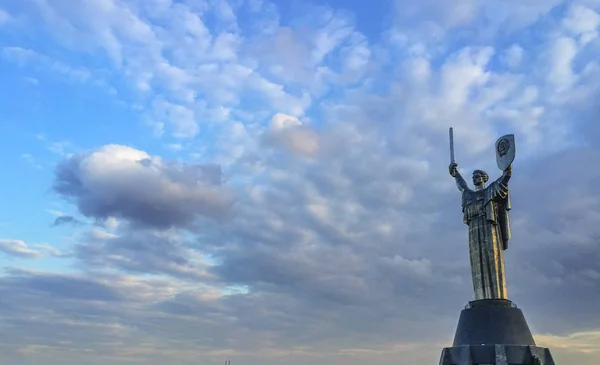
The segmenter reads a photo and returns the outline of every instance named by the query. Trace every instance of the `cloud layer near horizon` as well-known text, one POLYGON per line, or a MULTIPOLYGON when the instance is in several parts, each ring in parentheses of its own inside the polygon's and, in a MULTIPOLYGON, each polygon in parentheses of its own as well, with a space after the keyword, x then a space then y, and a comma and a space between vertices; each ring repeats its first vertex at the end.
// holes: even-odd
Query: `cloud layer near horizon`
POLYGON ((146 150, 108 140, 62 156, 54 170, 52 188, 77 214, 56 217, 55 225, 71 224, 76 240, 65 253, 13 239, 0 239, 0 252, 19 258, 63 257, 65 270, 12 267, 0 278, 0 315, 7 328, 0 337, 2 355, 16 364, 125 363, 129 361, 218 364, 226 359, 251 364, 363 363, 390 364, 434 363, 451 339, 460 309, 472 297, 466 242, 458 192, 448 174, 447 127, 454 126, 458 161, 464 174, 477 167, 497 176, 492 144, 501 133, 516 133, 519 150, 511 183, 513 239, 506 254, 509 297, 522 308, 540 344, 550 346, 558 362, 592 365, 599 361, 600 303, 600 171, 594 167, 600 156, 597 97, 600 85, 599 50, 600 3, 596 1, 529 1, 493 5, 474 0, 452 6, 441 0, 389 2, 390 25, 359 28, 360 10, 344 11, 326 6, 305 6, 289 13, 267 1, 84 1, 74 4, 37 0, 21 6, 6 4, 0 25, 13 31, 50 32, 54 46, 40 50, 17 43, 3 48, 2 59, 32 72, 46 72, 79 87, 94 87, 131 107, 156 144, 146 150), (79 65, 77 58, 96 61, 79 65), (160 156, 167 146, 172 157, 160 156))

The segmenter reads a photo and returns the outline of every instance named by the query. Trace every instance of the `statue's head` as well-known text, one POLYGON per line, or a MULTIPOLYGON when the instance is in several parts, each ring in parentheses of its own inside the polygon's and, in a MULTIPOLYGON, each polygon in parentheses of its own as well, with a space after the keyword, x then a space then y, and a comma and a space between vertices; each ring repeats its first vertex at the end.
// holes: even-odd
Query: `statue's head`
POLYGON ((478 187, 484 184, 488 181, 489 177, 487 173, 485 171, 481 170, 477 170, 473 171, 473 177, 472 175, 473 184, 478 187))

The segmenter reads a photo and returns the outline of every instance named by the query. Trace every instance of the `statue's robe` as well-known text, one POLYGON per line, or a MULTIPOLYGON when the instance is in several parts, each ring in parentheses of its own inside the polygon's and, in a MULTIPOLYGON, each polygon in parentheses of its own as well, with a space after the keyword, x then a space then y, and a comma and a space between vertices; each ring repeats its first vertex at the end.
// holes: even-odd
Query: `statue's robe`
POLYGON ((459 173, 456 177, 457 185, 462 192, 462 208, 464 216, 464 221, 469 227, 469 242, 471 269, 476 300, 497 298, 506 299, 507 295, 504 264, 504 250, 507 249, 510 236, 510 224, 508 212, 511 208, 508 184, 510 177, 510 172, 505 172, 501 177, 482 190, 471 190, 459 173))

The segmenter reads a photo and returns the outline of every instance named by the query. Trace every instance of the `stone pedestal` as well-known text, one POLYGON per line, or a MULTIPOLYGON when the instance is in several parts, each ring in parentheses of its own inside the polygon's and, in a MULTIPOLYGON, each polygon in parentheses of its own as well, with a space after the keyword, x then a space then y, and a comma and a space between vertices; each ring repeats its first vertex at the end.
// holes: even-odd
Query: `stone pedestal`
POLYGON ((453 346, 443 349, 439 365, 555 365, 549 350, 536 345, 523 314, 511 301, 502 299, 473 300, 461 313, 454 339, 453 346))

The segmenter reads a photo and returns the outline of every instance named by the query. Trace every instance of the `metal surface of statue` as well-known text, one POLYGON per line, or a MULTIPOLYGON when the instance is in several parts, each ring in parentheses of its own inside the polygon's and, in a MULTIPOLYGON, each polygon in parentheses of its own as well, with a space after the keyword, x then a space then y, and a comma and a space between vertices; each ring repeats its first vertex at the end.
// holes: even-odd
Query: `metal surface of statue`
POLYGON ((458 188, 462 194, 462 209, 464 223, 468 225, 470 259, 475 299, 507 299, 507 293, 504 264, 504 252, 507 248, 511 233, 510 228, 509 212, 511 208, 508 183, 512 174, 512 163, 516 153, 513 135, 507 135, 500 138, 496 144, 497 164, 504 170, 501 176, 486 187, 486 183, 489 178, 485 171, 477 170, 473 171, 472 180, 475 188, 471 189, 458 171, 456 162, 454 160, 454 145, 452 129, 450 130, 451 162, 449 168, 450 175, 454 177, 458 188))
POLYGON ((507 248, 511 235, 508 212, 511 209, 508 184, 512 174, 512 164, 516 155, 514 135, 506 135, 499 138, 495 144, 497 164, 503 174, 486 187, 488 176, 484 171, 474 170, 472 177, 475 188, 471 189, 458 171, 454 156, 453 131, 450 127, 450 149, 451 161, 449 170, 462 194, 462 207, 464 223, 468 225, 470 259, 475 298, 461 311, 452 346, 443 349, 439 365, 556 365, 548 348, 537 346, 522 311, 511 301, 507 299, 504 264, 504 252, 507 248))

